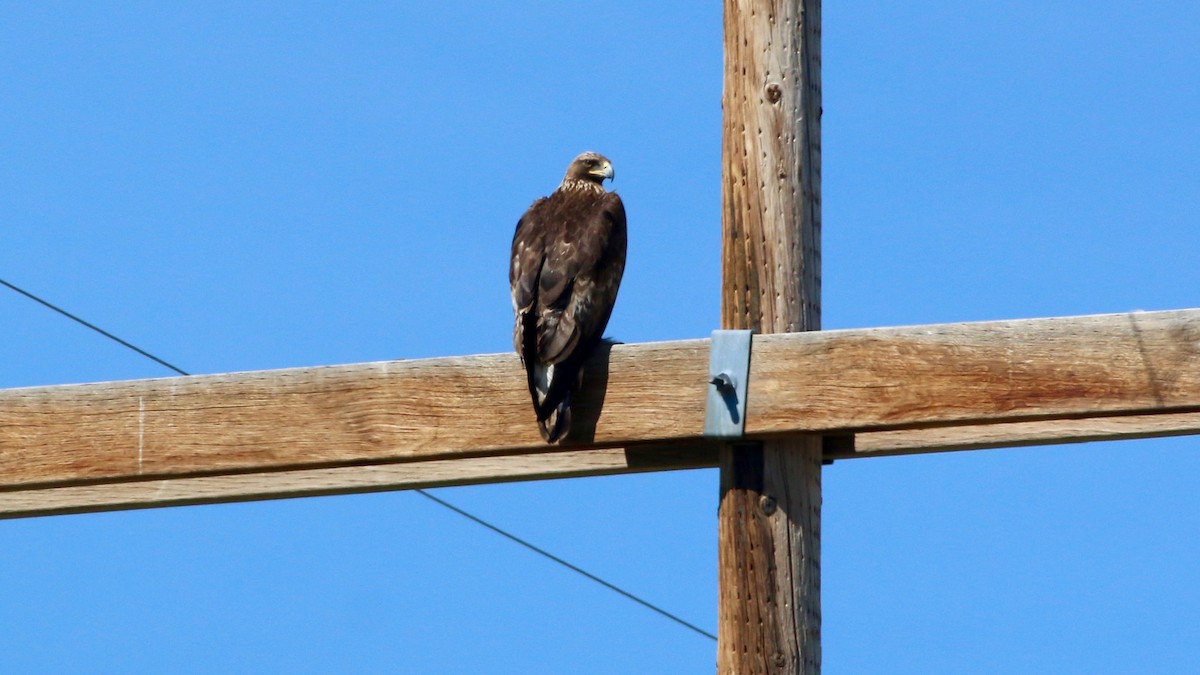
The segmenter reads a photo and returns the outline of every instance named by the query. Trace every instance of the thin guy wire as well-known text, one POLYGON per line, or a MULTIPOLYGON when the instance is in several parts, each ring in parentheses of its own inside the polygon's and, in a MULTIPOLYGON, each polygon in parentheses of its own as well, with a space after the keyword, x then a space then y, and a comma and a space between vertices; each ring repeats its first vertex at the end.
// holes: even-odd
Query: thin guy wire
MULTIPOLYGON (((421 489, 414 489, 418 494, 511 540, 639 604, 706 637, 716 641, 716 636, 653 604, 602 579, 502 529, 421 489)), ((90 329, 184 376, 191 374, 157 357, 73 314, 27 291, 0 278, 1 284, 90 329)))
POLYGON ((172 370, 181 375, 189 375, 185 371, 155 356, 79 317, 74 315, 59 307, 31 293, 0 278, 1 284, 86 327, 172 370))
POLYGON ((634 595, 560 558, 457 507, 421 489, 414 489, 417 493, 521 545, 626 597, 657 613, 715 641, 717 637, 677 616, 634 595))

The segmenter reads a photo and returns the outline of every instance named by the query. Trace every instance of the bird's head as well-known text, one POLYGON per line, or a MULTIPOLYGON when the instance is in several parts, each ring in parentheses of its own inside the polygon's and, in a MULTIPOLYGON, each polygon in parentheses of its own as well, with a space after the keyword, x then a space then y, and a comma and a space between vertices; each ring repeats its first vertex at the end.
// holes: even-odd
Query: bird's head
POLYGON ((563 181, 586 181, 599 186, 607 179, 612 180, 615 175, 611 162, 604 156, 594 152, 585 152, 576 157, 569 166, 563 181))

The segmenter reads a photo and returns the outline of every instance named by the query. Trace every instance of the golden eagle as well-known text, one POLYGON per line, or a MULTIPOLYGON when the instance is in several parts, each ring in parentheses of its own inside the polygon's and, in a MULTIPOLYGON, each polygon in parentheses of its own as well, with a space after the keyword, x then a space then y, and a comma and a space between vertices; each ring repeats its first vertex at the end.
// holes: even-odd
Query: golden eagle
POLYGON ((526 369, 528 385, 542 437, 551 444, 564 439, 570 431, 570 397, 582 379, 582 366, 601 340, 616 299, 625 264, 627 240, 625 211, 619 195, 605 190, 602 182, 615 176, 609 159, 588 151, 573 159, 559 187, 548 197, 538 198, 518 221, 512 244, 509 276, 515 317, 514 345, 526 369))

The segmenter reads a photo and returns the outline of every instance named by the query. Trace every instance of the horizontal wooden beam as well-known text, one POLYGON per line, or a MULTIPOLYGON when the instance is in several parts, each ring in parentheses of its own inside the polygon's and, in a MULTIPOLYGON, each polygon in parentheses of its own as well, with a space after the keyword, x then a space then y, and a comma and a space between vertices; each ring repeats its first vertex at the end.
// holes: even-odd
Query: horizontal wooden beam
MULTIPOLYGON (((537 432, 523 371, 515 354, 487 355, 5 390, 0 391, 0 489, 24 486, 290 470, 294 469, 548 452, 564 449, 546 444, 537 432)), ((707 366, 707 339, 682 342, 616 346, 595 360, 572 416, 581 433, 577 449, 700 438, 707 366)))
POLYGON ((718 446, 703 443, 669 448, 595 449, 506 456, 465 458, 257 473, 171 478, 0 491, 0 519, 104 511, 362 493, 475 484, 580 477, 716 467, 718 446))
POLYGON ((1095 417, 1075 419, 1057 419, 1029 422, 1013 422, 968 426, 959 426, 860 433, 852 437, 836 437, 826 443, 825 458, 831 460, 932 453, 940 452, 1148 438, 1200 434, 1200 413, 1166 413, 1162 414, 1113 417, 1095 417))
POLYGON ((1198 411, 1200 404, 1200 310, 953 324, 755 337, 747 415, 747 434, 881 430, 1198 411))
MULTIPOLYGON (((336 495, 475 484, 601 476, 717 467, 718 444, 705 442, 685 445, 594 449, 519 455, 439 460, 273 472, 158 479, 0 491, 0 519, 104 511, 336 495)), ((867 457, 1184 435, 1200 433, 1200 413, 1093 418, 861 433, 855 436, 826 437, 824 456, 829 461, 867 457)))
MULTIPOLYGON (((508 354, 364 364, 0 391, 0 513, 44 513, 290 496, 646 470, 621 449, 674 447, 693 456, 679 466, 705 466, 702 436, 708 340, 613 346, 591 364, 575 417, 582 432, 568 448, 547 447, 537 434, 517 357, 508 354), (36 503, 35 495, 72 495, 62 503, 36 503)), ((751 438, 813 433, 856 438, 854 446, 833 444, 827 456, 837 458, 1027 444, 1197 433, 1200 416, 1200 310, 1178 311, 755 336, 745 430, 751 438)))

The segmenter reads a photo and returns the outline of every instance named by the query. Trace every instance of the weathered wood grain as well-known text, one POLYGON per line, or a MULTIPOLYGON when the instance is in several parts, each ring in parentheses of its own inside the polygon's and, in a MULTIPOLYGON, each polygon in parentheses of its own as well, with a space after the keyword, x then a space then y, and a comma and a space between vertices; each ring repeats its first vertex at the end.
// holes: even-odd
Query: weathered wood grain
MULTIPOLYGON (((0 391, 0 487, 151 477, 164 477, 470 456, 553 451, 539 437, 516 355, 500 355, 389 362, 0 391)), ((575 410, 588 445, 626 446, 631 439, 697 438, 702 427, 708 343, 696 341, 621 346, 598 360, 575 410), (668 396, 653 395, 661 386, 668 396)))
POLYGON ((838 432, 1141 414, 1196 411, 1200 386, 1200 310, 1172 311, 893 328, 755 337, 748 396, 747 434, 792 434, 805 431, 838 432))
POLYGON ((606 475, 713 467, 717 462, 717 446, 703 443, 687 446, 554 452, 528 455, 482 457, 258 473, 143 480, 8 491, 0 491, 0 519, 102 511, 360 493, 473 484, 606 475))
MULTIPOLYGON (((703 443, 665 446, 643 446, 503 456, 423 461, 242 474, 198 476, 50 487, 31 486, 0 491, 0 519, 21 517, 344 494, 432 487, 718 467, 717 446, 703 443)), ((1166 414, 1019 422, 858 433, 852 443, 826 443, 824 458, 829 460, 1038 445, 1200 434, 1200 413, 1166 414)))
POLYGON ((1055 419, 1031 422, 1016 422, 859 433, 854 438, 854 443, 828 444, 823 457, 828 460, 941 452, 1132 439, 1200 434, 1200 413, 1166 413, 1153 415, 1055 419))
MULTIPOLYGON (((724 7, 725 50, 722 153, 722 329, 752 329, 761 334, 816 330, 820 328, 820 129, 820 0, 726 0, 724 7)), ((721 455, 721 501, 718 517, 719 612, 717 671, 724 675, 756 673, 817 673, 820 669, 820 567, 821 437, 792 435, 750 444, 726 445, 721 455)))
MULTIPOLYGON (((746 427, 752 436, 804 433, 858 434, 855 455, 1197 433, 1200 408, 1200 309, 1165 312, 755 336, 746 427)), ((513 355, 483 356, 8 390, 0 391, 0 490, 414 461, 555 452, 540 440, 523 395, 523 375, 513 355)), ((563 450, 699 441, 702 429, 708 340, 617 346, 597 364, 582 397, 594 421, 594 439, 563 450)))

